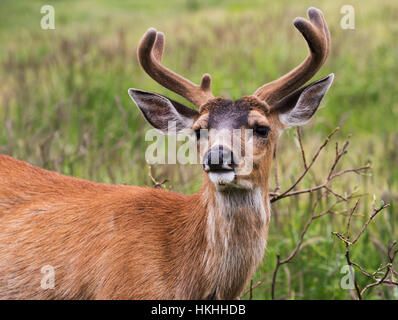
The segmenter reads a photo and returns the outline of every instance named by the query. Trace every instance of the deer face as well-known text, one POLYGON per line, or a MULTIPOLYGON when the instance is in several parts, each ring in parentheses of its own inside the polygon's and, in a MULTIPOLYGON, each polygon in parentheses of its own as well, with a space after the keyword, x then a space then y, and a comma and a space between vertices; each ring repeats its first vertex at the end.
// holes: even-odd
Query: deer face
POLYGON ((200 109, 200 114, 192 127, 196 134, 198 145, 205 147, 200 149, 205 177, 218 189, 225 189, 236 188, 251 189, 264 182, 261 178, 271 158, 275 141, 279 133, 280 125, 269 112, 269 106, 254 97, 244 97, 238 100, 234 101, 219 98, 211 100, 200 109), (202 132, 206 133, 203 138, 202 132))
POLYGON ((305 124, 314 114, 333 80, 333 74, 304 87, 299 88, 316 73, 326 58, 330 48, 329 32, 322 14, 318 9, 310 8, 308 12, 311 21, 296 17, 294 24, 308 42, 309 54, 305 61, 291 72, 280 78, 259 88, 254 94, 235 101, 214 97, 210 90, 210 76, 205 73, 199 86, 176 74, 161 64, 164 42, 163 34, 153 29, 149 29, 142 39, 138 48, 138 58, 145 71, 159 83, 181 95, 198 107, 198 110, 191 109, 177 102, 158 94, 135 89, 129 89, 130 96, 138 106, 147 120, 156 128, 167 134, 170 122, 174 123, 177 132, 190 128, 195 132, 205 177, 219 190, 237 188, 251 189, 264 184, 269 173, 274 146, 283 128, 305 124))
POLYGON ((197 142, 198 152, 206 177, 218 189, 240 188, 251 189, 263 184, 268 173, 275 145, 280 134, 283 129, 292 126, 305 124, 313 115, 317 109, 322 98, 333 81, 333 74, 293 93, 275 105, 271 106, 254 96, 247 96, 235 101, 219 98, 211 99, 197 111, 157 94, 134 89, 130 89, 129 93, 151 125, 167 134, 170 127, 170 123, 174 123, 177 133, 189 128, 195 133, 194 138, 197 142))

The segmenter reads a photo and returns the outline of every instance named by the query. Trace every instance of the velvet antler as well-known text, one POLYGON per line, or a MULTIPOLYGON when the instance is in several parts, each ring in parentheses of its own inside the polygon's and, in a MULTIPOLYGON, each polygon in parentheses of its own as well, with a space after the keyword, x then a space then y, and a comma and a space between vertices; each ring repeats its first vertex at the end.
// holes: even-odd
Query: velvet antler
POLYGON ((187 79, 179 75, 162 65, 161 62, 164 46, 164 34, 155 30, 154 28, 149 28, 141 40, 138 47, 138 58, 141 65, 146 72, 156 81, 163 86, 192 102, 195 106, 199 107, 214 97, 211 91, 211 78, 209 74, 204 74, 199 86, 193 83, 187 79))
POLYGON ((305 60, 297 67, 288 73, 276 80, 262 86, 254 92, 254 96, 256 96, 260 99, 272 104, 291 93, 295 90, 299 88, 314 76, 327 58, 330 48, 330 34, 326 22, 322 13, 319 9, 313 8, 309 8, 308 11, 309 21, 303 18, 296 18, 294 21, 294 26, 300 31, 307 42, 309 50, 309 53, 305 60))

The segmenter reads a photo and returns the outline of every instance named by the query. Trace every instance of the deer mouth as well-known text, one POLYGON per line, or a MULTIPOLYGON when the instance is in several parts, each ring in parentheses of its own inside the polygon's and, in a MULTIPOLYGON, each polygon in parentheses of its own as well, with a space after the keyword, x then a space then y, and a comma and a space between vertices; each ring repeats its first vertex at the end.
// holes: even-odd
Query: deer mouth
POLYGON ((236 177, 235 171, 233 170, 219 169, 221 170, 213 170, 208 172, 208 176, 211 182, 217 186, 224 186, 233 183, 236 177))

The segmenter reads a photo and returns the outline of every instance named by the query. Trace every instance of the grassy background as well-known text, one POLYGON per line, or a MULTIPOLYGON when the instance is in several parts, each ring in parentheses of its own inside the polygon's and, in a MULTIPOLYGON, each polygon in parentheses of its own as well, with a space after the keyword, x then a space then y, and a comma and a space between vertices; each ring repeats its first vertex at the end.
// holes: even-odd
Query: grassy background
MULTIPOLYGON (((387 210, 376 218, 353 252, 353 258, 371 272, 386 261, 384 252, 389 240, 397 239, 398 159, 398 134, 397 130, 398 102, 397 80, 398 68, 398 2, 386 0, 349 2, 355 9, 355 30, 344 30, 340 27, 342 0, 330 1, 251 0, 247 1, 207 0, 95 1, 22 1, 2 0, 0 7, 0 151, 39 166, 66 174, 101 182, 151 185, 144 158, 146 144, 144 140, 145 130, 149 128, 128 96, 127 89, 132 87, 155 91, 185 103, 181 98, 160 87, 143 72, 137 63, 136 48, 139 39, 149 26, 165 32, 167 42, 163 63, 197 83, 204 72, 212 73, 213 93, 234 99, 251 93, 262 84, 278 77, 298 64, 307 54, 304 41, 291 24, 295 16, 305 16, 309 5, 323 9, 332 37, 332 48, 328 61, 315 78, 335 72, 335 81, 314 121, 302 130, 306 153, 311 154, 326 135, 337 126, 342 126, 337 141, 342 141, 351 135, 351 145, 342 167, 348 168, 372 162, 372 174, 363 176, 351 175, 333 182, 333 189, 342 193, 355 190, 370 195, 363 200, 353 222, 354 230, 359 230, 369 214, 372 195, 392 204, 387 210), (55 7, 55 30, 40 30, 41 8, 46 3, 55 7)), ((291 263, 282 268, 278 275, 276 296, 293 299, 351 299, 350 291, 340 289, 340 269, 345 263, 343 245, 331 235, 332 231, 344 231, 347 216, 343 212, 354 204, 348 203, 341 206, 335 213, 315 221, 306 235, 304 247, 291 263)), ((313 197, 304 195, 297 198, 282 200, 274 205, 268 247, 264 261, 256 274, 254 281, 265 280, 252 291, 255 299, 270 299, 270 282, 278 251, 285 258, 293 248, 308 217, 313 197)), ((168 166, 153 167, 153 174, 158 180, 169 179, 166 187, 186 193, 196 192, 200 185, 200 166, 168 166)), ((278 150, 279 178, 285 188, 302 169, 294 129, 282 136, 278 150)), ((334 153, 334 146, 331 142, 321 160, 299 187, 308 187, 323 179, 334 153)), ((365 297, 371 299, 398 299, 398 290, 384 287, 370 290, 365 297)), ((359 282, 363 287, 368 281, 358 275, 359 282)))

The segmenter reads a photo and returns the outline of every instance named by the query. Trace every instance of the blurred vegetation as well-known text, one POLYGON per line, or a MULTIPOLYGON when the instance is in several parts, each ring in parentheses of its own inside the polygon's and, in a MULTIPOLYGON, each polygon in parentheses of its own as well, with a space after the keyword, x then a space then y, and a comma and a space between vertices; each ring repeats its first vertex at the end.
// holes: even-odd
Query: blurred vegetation
MULTIPOLYGON (((352 135, 349 151, 344 160, 344 168, 360 166, 370 162, 373 167, 372 174, 361 176, 352 174, 333 182, 333 190, 370 194, 359 206, 359 214, 354 216, 352 226, 360 228, 370 213, 370 202, 374 195, 392 204, 371 225, 353 251, 353 258, 370 271, 376 270, 381 263, 385 263, 385 249, 389 241, 398 238, 397 224, 398 176, 398 134, 397 130, 398 102, 397 80, 398 68, 398 2, 386 0, 349 2, 355 9, 355 30, 343 30, 340 26, 340 9, 346 1, 234 0, 104 1, 72 1, 2 0, 0 4, 0 104, 0 151, 39 166, 66 174, 101 182, 151 185, 144 156, 147 143, 143 140, 148 126, 128 96, 127 89, 131 87, 155 91, 185 103, 182 99, 156 84, 138 65, 136 51, 138 41, 147 28, 152 26, 165 33, 167 40, 163 63, 197 83, 204 72, 212 73, 213 93, 234 99, 253 92, 262 84, 278 77, 297 65, 307 54, 305 42, 291 24, 295 16, 305 16, 309 5, 323 9, 332 37, 332 49, 326 64, 317 75, 317 79, 334 71, 336 78, 313 122, 302 130, 305 150, 310 154, 328 133, 337 126, 341 126, 339 140, 352 135), (42 30, 40 7, 46 3, 55 7, 55 30, 42 30)), ((350 291, 340 289, 340 269, 345 263, 344 246, 332 236, 331 231, 343 231, 347 217, 345 213, 352 202, 338 212, 315 221, 306 234, 305 245, 297 256, 278 273, 277 296, 293 299, 351 299, 350 291)), ((252 291, 254 299, 269 299, 271 279, 278 251, 283 258, 293 249, 307 220, 314 194, 284 199, 275 203, 266 256, 254 279, 266 279, 252 291)), ((200 166, 168 165, 153 167, 153 175, 161 180, 168 179, 167 187, 187 194, 197 191, 201 183, 200 166)), ((279 178, 283 187, 289 185, 302 169, 294 129, 282 135, 278 150, 279 178)), ((300 186, 307 187, 322 178, 335 148, 330 143, 322 159, 300 186)), ((371 299, 398 299, 398 289, 379 287, 368 291, 365 297, 371 299)))

